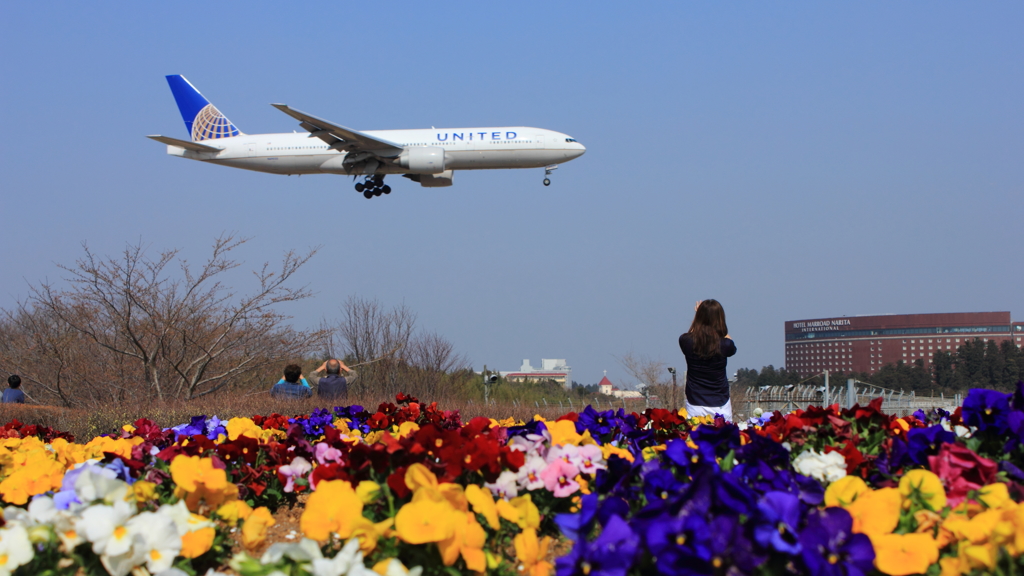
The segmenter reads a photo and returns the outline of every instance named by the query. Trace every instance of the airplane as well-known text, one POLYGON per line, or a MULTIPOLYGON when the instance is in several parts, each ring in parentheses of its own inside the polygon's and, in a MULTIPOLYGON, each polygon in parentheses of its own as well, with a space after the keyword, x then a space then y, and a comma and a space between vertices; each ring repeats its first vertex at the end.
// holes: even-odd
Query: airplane
POLYGON ((368 199, 390 193, 391 187, 383 182, 385 175, 399 174, 427 188, 451 186, 455 170, 545 168, 544 186, 550 185, 550 175, 560 164, 582 156, 587 149, 569 135, 549 130, 520 126, 504 127, 359 131, 335 124, 282 104, 271 105, 297 120, 306 133, 244 134, 232 123, 182 75, 167 75, 167 80, 191 139, 184 140, 158 135, 147 137, 165 144, 170 155, 231 167, 276 174, 338 174, 365 178, 354 187, 368 199))

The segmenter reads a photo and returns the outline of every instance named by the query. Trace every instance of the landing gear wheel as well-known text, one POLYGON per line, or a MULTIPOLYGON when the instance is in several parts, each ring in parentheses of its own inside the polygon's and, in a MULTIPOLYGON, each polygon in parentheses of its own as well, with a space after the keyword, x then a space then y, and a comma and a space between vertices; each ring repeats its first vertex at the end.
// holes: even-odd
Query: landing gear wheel
POLYGON ((369 190, 367 190, 363 192, 363 196, 367 199, 371 199, 373 196, 373 192, 369 190))
POLYGON ((384 185, 381 189, 381 190, 383 193, 384 194, 390 194, 391 192, 391 187, 388 185, 384 185))
POLYGON ((365 187, 363 183, 356 183, 355 186, 355 190, 360 193, 364 191, 365 187))
POLYGON ((379 186, 383 184, 384 179, 383 175, 375 175, 373 178, 374 183, 379 186))
POLYGON ((544 186, 549 186, 551 182, 551 181, 549 178, 545 178, 543 181, 544 186))
POLYGON ((382 195, 384 193, 383 192, 381 188, 375 188, 373 192, 374 196, 378 197, 382 195))

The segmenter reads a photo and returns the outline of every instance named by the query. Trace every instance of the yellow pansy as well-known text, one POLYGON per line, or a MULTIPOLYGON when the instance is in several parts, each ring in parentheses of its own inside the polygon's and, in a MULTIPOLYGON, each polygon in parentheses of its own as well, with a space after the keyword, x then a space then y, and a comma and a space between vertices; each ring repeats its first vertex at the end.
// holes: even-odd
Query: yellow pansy
POLYGON ((455 512, 450 516, 451 532, 448 537, 438 543, 438 547, 441 554, 444 565, 449 566, 453 565, 460 555, 465 562, 468 569, 474 572, 483 572, 486 568, 486 558, 482 548, 486 541, 486 534, 472 514, 455 512))
POLYGON ((871 541, 875 551, 875 565, 878 570, 891 576, 906 576, 925 573, 931 565, 939 560, 939 550, 934 539, 926 534, 912 533, 914 534, 882 534, 871 536, 871 541))
POLYGON ((341 539, 349 539, 358 522, 365 519, 362 515, 363 503, 348 481, 341 480, 331 480, 318 483, 317 488, 310 496, 300 519, 300 527, 306 537, 322 542, 327 540, 333 532, 341 539))
POLYGON ((409 490, 414 491, 421 487, 427 487, 436 490, 438 486, 437 476, 424 465, 419 463, 414 463, 406 471, 404 478, 405 483, 409 490))
POLYGON ((225 427, 230 441, 235 441, 241 436, 246 436, 258 440, 261 436, 262 429, 250 418, 242 418, 238 417, 229 419, 225 427))
POLYGON ((237 524, 239 520, 244 520, 252 513, 252 509, 244 500, 234 500, 223 505, 216 510, 217 516, 223 520, 229 525, 233 526, 237 524))
POLYGON ((839 506, 844 507, 850 505, 861 495, 870 491, 867 485, 859 476, 848 475, 830 484, 825 491, 825 506, 839 506))
POLYGON ((182 542, 181 556, 188 558, 196 558, 209 551, 212 546, 216 533, 214 527, 205 527, 184 534, 181 538, 182 542))
POLYGON ((398 537, 404 541, 413 544, 423 544, 431 542, 439 542, 450 537, 454 529, 452 517, 456 512, 447 501, 439 501, 427 498, 404 504, 395 517, 395 531, 398 537))
POLYGON ((919 495, 920 499, 934 511, 941 511, 946 505, 947 500, 945 491, 941 481, 937 475, 930 471, 922 469, 917 469, 907 472, 899 481, 899 491, 905 500, 915 494, 919 495))
POLYGON ((235 484, 228 482, 225 470, 213 467, 212 458, 201 458, 197 456, 187 456, 178 454, 172 462, 170 468, 172 478, 177 486, 176 493, 180 496, 184 496, 189 510, 196 511, 202 503, 212 508, 217 508, 222 504, 237 498, 238 490, 235 484))
POLYGON ((497 509, 494 499, 490 491, 475 484, 470 484, 465 489, 465 495, 467 500, 473 508, 474 512, 484 516, 491 528, 497 530, 500 526, 497 509))
POLYGON ((1007 485, 1003 483, 994 483, 980 488, 977 500, 989 508, 1001 508, 1008 504, 1012 504, 1013 502, 1008 493, 1007 485))
POLYGON ((141 503, 156 499, 156 484, 145 480, 137 480, 131 487, 132 493, 137 502, 141 503))
POLYGON ((526 494, 512 499, 508 501, 502 499, 497 501, 496 506, 498 514, 503 518, 518 525, 521 529, 534 528, 539 528, 540 522, 540 517, 539 512, 530 495, 526 494))
POLYGON ((529 528, 515 536, 513 543, 519 564, 517 572, 531 576, 548 576, 553 567, 546 559, 551 541, 551 537, 545 537, 541 540, 538 540, 535 529, 529 528))
POLYGON ((583 437, 576 431, 576 424, 570 420, 562 420, 554 422, 547 423, 547 428, 552 438, 551 442, 553 446, 569 445, 579 445, 583 437))
POLYGON ((380 496, 381 488, 379 484, 370 480, 362 480, 357 486, 355 490, 358 497, 365 504, 371 504, 380 496))
POLYGON ((627 450, 608 444, 606 444, 601 446, 602 455, 606 461, 613 455, 618 456, 630 462, 634 462, 634 456, 627 450))
POLYGON ((851 504, 844 507, 853 516, 853 532, 866 534, 872 537, 891 533, 896 527, 899 521, 902 500, 899 490, 895 488, 884 488, 863 493, 851 504))
POLYGON ((250 550, 257 547, 265 541, 267 533, 267 529, 277 523, 276 522, 267 508, 262 506, 255 509, 243 523, 242 530, 242 542, 245 547, 250 550))

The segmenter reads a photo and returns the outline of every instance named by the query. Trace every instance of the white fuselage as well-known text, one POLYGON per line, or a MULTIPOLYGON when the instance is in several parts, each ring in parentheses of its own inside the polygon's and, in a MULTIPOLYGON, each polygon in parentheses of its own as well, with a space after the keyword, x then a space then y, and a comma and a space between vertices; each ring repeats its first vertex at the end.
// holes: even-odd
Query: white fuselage
MULTIPOLYGON (((364 131, 368 135, 394 143, 405 148, 432 148, 444 150, 444 169, 449 170, 536 168, 566 162, 582 155, 587 149, 567 135, 549 130, 525 127, 499 127, 492 128, 432 129, 364 131)), ((284 133, 280 134, 255 134, 207 140, 201 143, 221 149, 218 153, 192 151, 168 144, 168 154, 244 169, 279 174, 351 174, 355 158, 346 158, 347 153, 330 149, 324 142, 305 133, 284 133)), ((378 174, 403 174, 416 172, 402 167, 397 160, 386 159, 373 171, 378 174)))

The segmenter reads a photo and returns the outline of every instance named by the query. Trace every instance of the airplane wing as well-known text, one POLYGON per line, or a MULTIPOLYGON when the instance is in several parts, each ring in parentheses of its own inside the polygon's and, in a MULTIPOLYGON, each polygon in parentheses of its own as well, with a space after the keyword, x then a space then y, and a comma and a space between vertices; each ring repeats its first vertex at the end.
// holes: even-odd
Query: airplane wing
POLYGON ((165 144, 199 152, 217 153, 221 151, 222 149, 206 145, 191 141, 181 140, 169 137, 158 135, 150 135, 146 137, 165 144))
POLYGON ((284 104, 271 104, 276 108, 298 120, 301 126, 315 136, 328 144, 331 149, 350 152, 367 152, 380 157, 394 157, 399 155, 403 149, 401 145, 385 140, 348 128, 331 123, 319 118, 291 108, 284 104))

